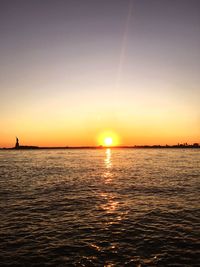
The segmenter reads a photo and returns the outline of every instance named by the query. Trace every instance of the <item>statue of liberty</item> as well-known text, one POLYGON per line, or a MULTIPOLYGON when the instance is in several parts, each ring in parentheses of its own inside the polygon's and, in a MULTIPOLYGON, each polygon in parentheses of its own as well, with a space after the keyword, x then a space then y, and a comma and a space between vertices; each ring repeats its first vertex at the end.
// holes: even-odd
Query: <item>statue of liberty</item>
POLYGON ((16 136, 16 143, 15 148, 19 148, 19 140, 16 136))

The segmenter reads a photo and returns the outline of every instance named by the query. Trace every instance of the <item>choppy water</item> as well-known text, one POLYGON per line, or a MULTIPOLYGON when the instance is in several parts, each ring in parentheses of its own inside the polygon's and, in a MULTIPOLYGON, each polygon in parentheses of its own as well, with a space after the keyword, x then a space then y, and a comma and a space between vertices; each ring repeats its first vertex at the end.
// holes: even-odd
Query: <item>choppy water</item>
POLYGON ((0 151, 0 266, 133 266, 200 266, 200 149, 152 149, 108 150, 50 150, 16 151, 0 151))

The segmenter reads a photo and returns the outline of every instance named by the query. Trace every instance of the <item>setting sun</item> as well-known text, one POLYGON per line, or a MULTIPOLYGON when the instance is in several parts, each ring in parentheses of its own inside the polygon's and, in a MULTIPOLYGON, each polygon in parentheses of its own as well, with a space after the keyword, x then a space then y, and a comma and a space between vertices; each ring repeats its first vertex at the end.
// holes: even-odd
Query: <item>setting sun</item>
POLYGON ((113 145, 113 141, 112 137, 106 137, 104 140, 104 144, 107 146, 109 146, 113 145))
POLYGON ((106 131, 102 133, 98 136, 98 141, 99 145, 104 146, 108 146, 106 147, 113 146, 118 146, 119 144, 119 137, 115 132, 111 131, 106 131))

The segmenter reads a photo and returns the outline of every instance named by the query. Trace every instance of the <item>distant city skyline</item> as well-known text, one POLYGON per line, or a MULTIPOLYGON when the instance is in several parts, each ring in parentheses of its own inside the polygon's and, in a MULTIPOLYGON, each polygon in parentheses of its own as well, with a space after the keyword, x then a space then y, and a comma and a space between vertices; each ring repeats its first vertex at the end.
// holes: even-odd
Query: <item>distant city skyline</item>
POLYGON ((36 146, 97 146, 103 144, 103 140, 111 138, 115 145, 141 145, 189 143, 200 143, 200 109, 199 105, 200 93, 200 1, 196 0, 68 0, 18 0, 12 1, 0 0, 0 56, 1 60, 0 71, 0 147, 13 147, 16 135, 25 144, 36 146))

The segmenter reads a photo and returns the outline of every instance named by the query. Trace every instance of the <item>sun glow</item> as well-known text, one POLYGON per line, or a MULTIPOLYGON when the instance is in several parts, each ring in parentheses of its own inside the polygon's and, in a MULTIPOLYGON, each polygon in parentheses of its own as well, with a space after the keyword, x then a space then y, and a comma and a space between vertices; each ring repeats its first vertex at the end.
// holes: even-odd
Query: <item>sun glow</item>
POLYGON ((104 144, 107 146, 111 146, 113 144, 113 140, 112 137, 106 137, 104 140, 104 144))
POLYGON ((115 146, 119 145, 119 139, 117 135, 118 134, 116 134, 112 132, 105 132, 101 134, 100 133, 98 140, 99 145, 101 145, 107 147, 115 146))

